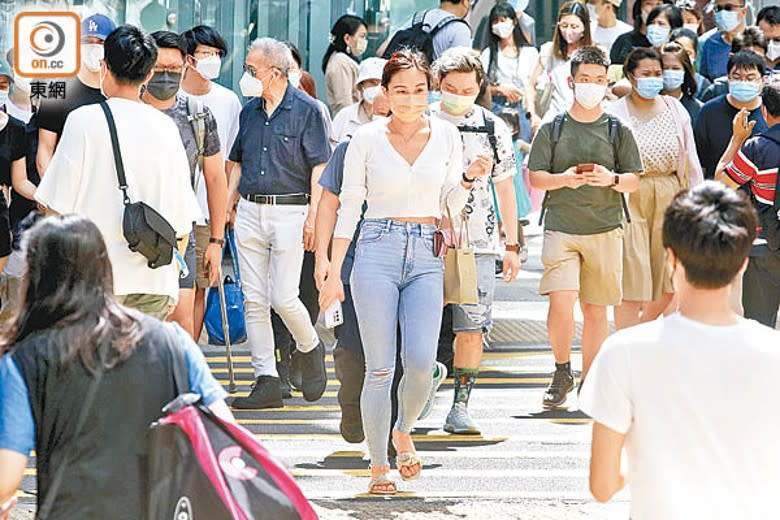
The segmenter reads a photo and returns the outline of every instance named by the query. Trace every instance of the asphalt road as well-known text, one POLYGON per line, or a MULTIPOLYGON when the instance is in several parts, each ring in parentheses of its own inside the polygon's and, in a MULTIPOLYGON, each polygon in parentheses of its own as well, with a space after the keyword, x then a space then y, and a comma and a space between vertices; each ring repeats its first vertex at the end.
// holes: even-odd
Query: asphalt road
MULTIPOLYGON (((328 356, 329 383, 325 395, 318 403, 306 403, 300 396, 286 401, 283 409, 234 412, 241 423, 253 431, 276 456, 283 460, 324 519, 437 519, 441 518, 514 519, 628 518, 627 490, 621 493, 614 502, 606 506, 594 503, 587 490, 590 420, 577 411, 576 394, 571 395, 565 411, 544 411, 540 401, 554 365, 543 329, 547 302, 535 293, 542 267, 539 262, 541 236, 530 236, 531 255, 520 278, 508 287, 499 282, 495 311, 496 325, 470 405, 472 416, 482 428, 481 436, 452 436, 441 429, 452 399, 452 379, 447 379, 438 394, 435 409, 428 419, 418 423, 413 435, 424 464, 423 477, 415 482, 398 482, 402 493, 392 499, 366 496, 369 472, 364 446, 347 444, 338 433, 339 413, 332 357, 328 356)), ((12 518, 30 518, 34 499, 34 468, 29 468, 23 484, 22 504, 12 518)), ((238 396, 247 394, 252 377, 247 349, 237 349, 238 396)), ((210 346, 206 353, 215 376, 228 384, 223 352, 210 346)), ((576 370, 581 362, 579 354, 572 356, 576 370)))

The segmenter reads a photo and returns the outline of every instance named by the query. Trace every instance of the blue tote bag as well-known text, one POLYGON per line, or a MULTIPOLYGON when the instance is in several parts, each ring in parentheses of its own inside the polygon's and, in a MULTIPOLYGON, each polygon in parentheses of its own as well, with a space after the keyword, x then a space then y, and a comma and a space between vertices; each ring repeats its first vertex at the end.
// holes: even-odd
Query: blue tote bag
MULTIPOLYGON (((234 233, 232 228, 227 231, 225 247, 223 251, 223 260, 228 247, 230 256, 233 273, 226 274, 223 280, 228 323, 229 324, 230 344, 242 343, 247 340, 245 315, 244 296, 242 289, 234 233)), ((209 344, 216 345, 225 345, 225 339, 218 288, 210 288, 208 292, 204 322, 207 330, 209 344)))

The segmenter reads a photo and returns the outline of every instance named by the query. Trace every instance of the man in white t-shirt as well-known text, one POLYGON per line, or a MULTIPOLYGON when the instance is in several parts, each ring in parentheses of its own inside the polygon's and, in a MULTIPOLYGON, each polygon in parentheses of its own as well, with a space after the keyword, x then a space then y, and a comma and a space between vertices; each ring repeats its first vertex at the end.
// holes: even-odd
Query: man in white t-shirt
MULTIPOLYGON (((182 93, 203 103, 211 112, 216 120, 222 156, 228 168, 227 157, 237 136, 239 125, 239 116, 242 106, 238 96, 231 90, 213 81, 220 75, 221 61, 228 53, 227 43, 221 35, 212 27, 200 25, 182 33, 181 38, 187 54, 184 74, 181 86, 182 93)), ((209 244, 210 233, 209 223, 205 218, 209 213, 206 189, 202 171, 198 171, 197 196, 204 217, 197 221, 195 228, 197 276, 194 309, 194 330, 197 338, 202 330, 205 308, 205 282, 208 278, 203 259, 209 244)), ((226 169, 226 179, 230 172, 226 169)))
POLYGON ((709 181, 677 196, 666 211, 663 236, 679 301, 679 314, 618 332, 603 344, 580 394, 580 408, 594 419, 590 487, 595 499, 605 503, 628 482, 631 490, 631 519, 656 519, 776 519, 776 497, 780 484, 780 417, 766 408, 780 398, 780 333, 734 313, 729 303, 730 285, 746 268, 747 256, 756 233, 757 219, 749 199, 718 182, 709 181), (628 476, 621 475, 621 455, 624 447, 628 453, 628 476))
MULTIPOLYGON (((147 265, 147 259, 139 253, 130 251, 122 229, 124 206, 116 172, 109 129, 103 110, 98 103, 78 108, 68 115, 60 141, 35 195, 38 202, 57 214, 79 213, 93 220, 103 235, 113 269, 114 292, 123 303, 160 319, 166 318, 179 296, 177 261, 151 270, 147 265)), ((125 25, 112 32, 105 41, 105 58, 101 63, 101 84, 116 125, 131 202, 144 202, 163 216, 174 229, 178 238, 190 234, 193 223, 201 214, 190 183, 189 165, 178 129, 170 117, 158 110, 139 101, 140 87, 151 79, 157 56, 157 47, 152 38, 133 26, 125 25)))
POLYGON ((594 45, 599 45, 609 53, 613 44, 618 37, 623 34, 632 31, 633 27, 617 18, 617 11, 624 0, 588 0, 587 6, 589 11, 591 22, 591 37, 594 45))

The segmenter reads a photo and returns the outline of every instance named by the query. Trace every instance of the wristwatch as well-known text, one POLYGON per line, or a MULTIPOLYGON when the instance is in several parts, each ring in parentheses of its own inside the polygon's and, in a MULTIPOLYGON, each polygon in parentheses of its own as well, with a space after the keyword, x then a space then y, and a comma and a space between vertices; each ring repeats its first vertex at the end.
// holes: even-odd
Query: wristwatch
POLYGON ((619 184, 620 175, 616 173, 615 175, 614 173, 613 185, 611 186, 618 186, 619 184))
POLYGON ((520 244, 516 243, 512 244, 507 243, 506 245, 505 243, 505 251, 508 252, 513 252, 517 254, 520 254, 521 248, 520 244))
POLYGON ((463 172, 462 175, 462 180, 466 183, 471 184, 475 182, 476 180, 477 179, 467 177, 465 172, 463 172))
POLYGON ((221 246, 224 246, 225 241, 224 238, 220 238, 210 237, 209 240, 209 244, 217 244, 221 246))

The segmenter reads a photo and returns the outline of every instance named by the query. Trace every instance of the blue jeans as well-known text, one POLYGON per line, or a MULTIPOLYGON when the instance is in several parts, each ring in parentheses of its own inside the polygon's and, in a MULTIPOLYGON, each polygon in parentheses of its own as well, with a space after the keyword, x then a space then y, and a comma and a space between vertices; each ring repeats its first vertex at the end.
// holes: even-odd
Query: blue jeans
POLYGON ((443 302, 443 260, 433 255, 434 226, 405 223, 388 220, 366 220, 363 224, 357 242, 355 261, 351 278, 351 288, 366 360, 366 371, 361 398, 362 418, 372 465, 378 466, 387 465, 387 440, 390 433, 391 388, 395 366, 397 331, 399 324, 401 333, 401 360, 404 372, 398 391, 399 409, 395 428, 409 434, 422 409, 431 388, 443 302))

